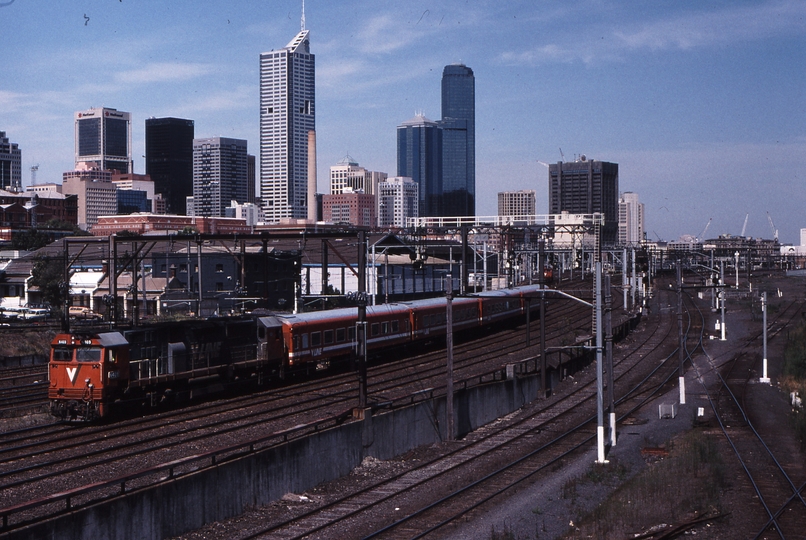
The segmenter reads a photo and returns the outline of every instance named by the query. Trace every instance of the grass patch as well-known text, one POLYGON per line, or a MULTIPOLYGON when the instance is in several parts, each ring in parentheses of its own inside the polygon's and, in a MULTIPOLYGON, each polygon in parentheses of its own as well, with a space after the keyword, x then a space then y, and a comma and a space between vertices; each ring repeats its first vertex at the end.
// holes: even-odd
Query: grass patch
MULTIPOLYGON (((613 496, 578 522, 578 537, 613 538, 626 537, 654 524, 676 522, 710 513, 721 511, 720 497, 727 484, 725 466, 719 454, 716 442, 696 430, 667 445, 670 452, 668 457, 648 465, 647 469, 616 490, 613 496)), ((599 478, 602 469, 587 481, 599 478)), ((573 487, 574 496, 580 486, 577 482, 573 487)), ((613 471, 612 476, 618 476, 619 472, 613 471)))

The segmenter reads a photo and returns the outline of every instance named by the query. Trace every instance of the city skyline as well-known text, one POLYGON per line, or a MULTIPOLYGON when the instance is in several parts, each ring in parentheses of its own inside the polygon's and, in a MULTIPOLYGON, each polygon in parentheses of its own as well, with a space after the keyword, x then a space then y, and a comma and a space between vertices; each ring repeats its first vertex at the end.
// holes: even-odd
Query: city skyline
MULTIPOLYGON (((765 212, 770 212, 784 242, 797 243, 804 221, 800 208, 806 196, 803 173, 788 164, 806 151, 806 70, 801 66, 806 32, 806 4, 792 0, 701 4, 655 3, 636 10, 631 3, 516 2, 503 6, 448 1, 437 7, 425 2, 379 5, 353 1, 336 5, 307 1, 306 22, 317 63, 318 192, 327 193, 329 167, 348 153, 368 169, 395 174, 395 127, 419 110, 432 119, 440 117, 440 75, 444 66, 460 62, 472 67, 476 78, 476 214, 494 215, 497 191, 535 189, 538 214, 547 212, 548 170, 538 162, 572 161, 578 155, 619 164, 619 189, 638 193, 646 207, 647 237, 673 240, 684 234, 698 235, 711 217, 710 234, 739 234, 748 212, 748 236, 771 237, 765 212)), ((259 54, 280 48, 299 31, 301 1, 226 4, 206 2, 105 2, 93 0, 78 7, 17 2, 0 8, 0 20, 7 60, 0 86, 0 129, 22 149, 23 185, 30 184, 30 167, 39 163, 38 182, 54 182, 73 166, 73 113, 96 106, 132 112, 134 172, 144 172, 144 123, 149 116, 194 118, 197 137, 227 136, 259 143, 259 54)))

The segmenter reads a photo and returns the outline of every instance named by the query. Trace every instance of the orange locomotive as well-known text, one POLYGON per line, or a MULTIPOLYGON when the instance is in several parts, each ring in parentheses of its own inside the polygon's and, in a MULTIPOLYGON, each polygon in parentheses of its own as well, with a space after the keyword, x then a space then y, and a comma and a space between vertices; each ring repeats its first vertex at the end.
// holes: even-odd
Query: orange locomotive
MULTIPOLYGON (((299 373, 312 373, 352 359, 356 347, 357 307, 301 314, 260 317, 221 318, 164 323, 125 330, 90 334, 84 333, 58 334, 52 342, 49 372, 51 413, 61 419, 90 420, 108 416, 111 408, 134 404, 152 405, 190 398, 243 383, 258 382, 299 373)), ((446 298, 435 298, 415 301, 366 307, 367 351, 372 355, 411 344, 420 344, 446 335, 446 298)), ((536 295, 539 285, 490 292, 453 299, 453 329, 458 332, 509 321, 525 313, 526 297, 536 295)))

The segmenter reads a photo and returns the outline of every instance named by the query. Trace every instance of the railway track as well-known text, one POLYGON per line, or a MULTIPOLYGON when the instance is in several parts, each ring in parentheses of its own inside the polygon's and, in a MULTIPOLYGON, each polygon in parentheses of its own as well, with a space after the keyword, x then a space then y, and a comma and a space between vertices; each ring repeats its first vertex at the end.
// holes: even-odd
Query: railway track
MULTIPOLYGON (((737 345, 720 354, 712 351, 713 347, 702 340, 697 345, 703 353, 694 363, 719 428, 743 471, 757 504, 755 511, 761 515, 761 526, 753 538, 803 538, 803 532, 806 528, 806 485, 801 455, 777 452, 774 444, 768 440, 774 433, 761 433, 752 420, 753 412, 747 408, 746 398, 750 385, 757 383, 759 358, 756 352, 762 333, 758 331, 747 336, 737 345)), ((768 336, 774 337, 795 320, 800 319, 805 303, 791 300, 768 325, 768 336)))
MULTIPOLYGON (((300 538, 309 536, 336 537, 341 535, 390 538, 419 538, 449 525, 459 519, 468 519, 476 509, 550 469, 574 453, 589 447, 594 437, 595 381, 588 376, 573 393, 554 397, 528 416, 510 419, 497 427, 481 429, 443 456, 339 498, 313 510, 250 532, 240 538, 300 538), (407 516, 390 522, 388 516, 407 516), (446 490, 446 486, 461 486, 453 490, 446 490)), ((657 324, 639 346, 624 354, 615 368, 617 387, 621 387, 621 405, 631 412, 671 380, 676 374, 675 351, 659 352, 676 326, 669 313, 656 319, 657 324), (638 370, 645 373, 640 382, 634 380, 638 370)))
MULTIPOLYGON (((0 507, 5 507, 82 484, 89 469, 97 479, 113 477, 136 462, 138 469, 168 461, 189 452, 194 453, 229 442, 263 436, 269 432, 324 416, 326 410, 345 411, 355 400, 355 375, 348 373, 329 379, 308 381, 292 387, 283 387, 262 393, 121 422, 108 426, 79 427, 62 425, 22 430, 2 435, 3 449, 0 453, 0 507)), ((371 398, 385 403, 420 393, 431 378, 444 377, 444 368, 438 360, 445 352, 434 351, 413 359, 379 366, 371 370, 371 398)), ((508 339, 490 348, 485 369, 480 344, 472 342, 462 344, 463 352, 457 353, 458 378, 469 377, 481 382, 500 375, 500 363, 491 371, 493 353, 523 348, 523 329, 503 333, 508 339)), ((547 318, 559 314, 566 321, 577 317, 589 324, 590 309, 553 306, 547 312, 547 318)), ((569 327, 551 330, 549 337, 555 338, 569 327)), ((37 512, 28 512, 19 519, 37 519, 37 512)))

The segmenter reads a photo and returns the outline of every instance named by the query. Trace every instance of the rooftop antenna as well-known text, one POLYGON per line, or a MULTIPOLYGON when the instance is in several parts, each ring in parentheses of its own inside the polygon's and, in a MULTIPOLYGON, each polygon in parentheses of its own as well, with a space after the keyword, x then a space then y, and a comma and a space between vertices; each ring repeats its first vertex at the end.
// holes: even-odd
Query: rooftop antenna
POLYGON ((302 0, 302 6, 301 25, 301 31, 304 31, 306 26, 305 21, 305 4, 304 0, 302 0))

